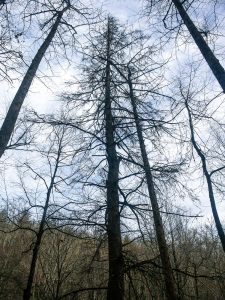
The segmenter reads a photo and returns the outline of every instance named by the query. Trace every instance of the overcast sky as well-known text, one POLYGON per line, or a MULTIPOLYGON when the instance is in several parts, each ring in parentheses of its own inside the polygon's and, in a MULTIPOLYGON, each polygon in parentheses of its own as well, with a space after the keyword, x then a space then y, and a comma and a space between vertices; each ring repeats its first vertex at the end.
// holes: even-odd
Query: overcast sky
MULTIPOLYGON (((60 93, 64 86, 64 82, 70 79, 74 72, 74 68, 62 68, 62 66, 54 66, 54 75, 49 78, 44 78, 41 80, 36 79, 33 84, 25 103, 24 107, 30 106, 29 107, 36 110, 40 113, 45 113, 53 110, 60 105, 55 100, 57 99, 56 95, 60 93)), ((148 28, 146 21, 139 16, 138 13, 142 6, 142 1, 134 0, 130 1, 126 0, 116 0, 112 1, 103 1, 103 10, 116 17, 121 23, 132 24, 137 28, 148 28)), ((20 80, 14 82, 13 86, 5 83, 2 83, 1 95, 3 104, 0 109, 0 112, 3 118, 7 110, 7 108, 13 97, 19 85, 20 80)), ((211 213, 207 190, 202 190, 200 195, 201 203, 198 203, 196 208, 191 202, 187 203, 181 203, 182 206, 191 207, 195 212, 199 212, 201 209, 204 216, 204 220, 211 217, 211 213)), ((177 61, 178 59, 182 65, 182 61, 186 59, 187 54, 185 44, 179 48, 179 53, 171 60, 171 64, 174 64, 174 68, 170 68, 176 73, 177 61)), ((224 217, 225 206, 221 201, 218 205, 219 210, 224 217)), ((195 55, 196 48, 194 47, 188 50, 188 54, 191 55, 191 50, 195 55)), ((49 70, 41 70, 49 74, 49 70)), ((164 53, 165 57, 168 53, 164 53)), ((96 3, 100 4, 96 0, 96 3)), ((208 73, 207 66, 206 69, 208 73)))

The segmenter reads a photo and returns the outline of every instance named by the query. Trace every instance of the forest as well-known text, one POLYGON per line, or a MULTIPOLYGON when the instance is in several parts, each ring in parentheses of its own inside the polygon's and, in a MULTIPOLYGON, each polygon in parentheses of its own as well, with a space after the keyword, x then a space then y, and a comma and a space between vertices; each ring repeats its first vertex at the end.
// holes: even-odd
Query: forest
POLYGON ((0 80, 1 84, 0 129, 0 300, 189 300, 225 300, 225 121, 225 68, 225 3, 221 0, 52 0, 0 0, 0 80))

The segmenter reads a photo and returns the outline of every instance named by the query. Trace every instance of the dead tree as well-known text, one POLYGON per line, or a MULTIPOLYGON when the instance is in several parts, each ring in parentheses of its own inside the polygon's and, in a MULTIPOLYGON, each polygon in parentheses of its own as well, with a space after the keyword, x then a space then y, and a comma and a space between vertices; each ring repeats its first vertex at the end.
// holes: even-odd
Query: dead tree
MULTIPOLYGON (((42 44, 33 59, 21 83, 11 104, 4 120, 2 126, 0 130, 0 157, 2 156, 7 148, 8 143, 11 137, 20 112, 21 108, 28 93, 31 85, 35 77, 40 64, 44 57, 48 49, 51 45, 57 33, 59 35, 60 45, 65 49, 67 42, 64 41, 62 35, 59 31, 59 27, 67 27, 66 31, 70 33, 70 40, 74 41, 74 36, 76 33, 76 25, 72 24, 66 19, 65 15, 67 16, 66 12, 69 11, 73 13, 84 18, 86 23, 88 23, 87 8, 84 8, 81 3, 81 9, 74 6, 71 1, 67 0, 63 0, 55 3, 56 8, 51 4, 41 4, 41 11, 30 13, 27 17, 35 15, 40 15, 48 13, 51 14, 41 27, 45 28, 51 24, 50 29, 42 44), (46 10, 43 10, 43 5, 46 5, 46 10)), ((65 31, 63 36, 66 36, 65 31)))
POLYGON ((158 244, 163 269, 166 288, 166 292, 168 299, 177 299, 173 274, 172 268, 169 255, 168 248, 165 236, 162 219, 160 214, 158 202, 155 189, 151 170, 147 153, 143 135, 142 130, 141 124, 137 108, 135 96, 133 88, 132 78, 132 74, 130 69, 128 66, 128 71, 127 82, 129 86, 130 99, 132 104, 134 118, 140 147, 147 184, 149 196, 151 202, 153 213, 154 222, 158 244))
MULTIPOLYGON (((137 135, 139 145, 141 153, 141 157, 143 162, 143 168, 147 184, 148 192, 152 208, 152 210, 159 251, 162 264, 163 271, 166 289, 166 294, 168 299, 178 299, 176 292, 175 281, 173 276, 173 272, 172 268, 167 244, 161 216, 153 178, 152 171, 149 161, 146 148, 141 121, 141 119, 139 116, 137 105, 137 99, 135 95, 135 89, 133 85, 133 80, 132 75, 135 79, 135 82, 137 82, 139 77, 138 73, 135 73, 135 69, 138 69, 138 64, 141 60, 145 61, 146 56, 147 58, 146 52, 144 55, 140 49, 134 57, 130 59, 129 63, 122 66, 117 65, 116 62, 112 62, 113 67, 114 67, 123 79, 128 86, 128 97, 130 98, 132 110, 132 117, 135 124, 137 135), (135 61, 133 66, 133 60, 135 61)), ((141 70, 139 74, 146 74, 146 70, 141 70)))
POLYGON ((10 106, 2 125, 0 132, 0 158, 4 153, 8 143, 12 134, 17 120, 22 106, 33 80, 36 74, 38 68, 44 56, 46 51, 51 43, 56 33, 61 21, 63 14, 69 8, 68 4, 64 9, 59 12, 56 12, 55 15, 56 19, 50 31, 35 56, 25 75, 21 84, 10 106))
POLYGON ((225 253, 225 235, 223 227, 217 210, 216 203, 215 194, 211 177, 214 173, 223 169, 224 169, 224 166, 210 172, 209 173, 207 160, 205 155, 201 148, 198 144, 195 137, 195 131, 193 121, 192 114, 189 102, 190 100, 190 90, 187 91, 187 96, 185 95, 181 84, 180 87, 180 92, 184 101, 185 106, 187 111, 189 124, 191 138, 191 142, 195 150, 201 161, 202 166, 202 170, 207 183, 208 193, 212 212, 213 216, 216 226, 218 234, 219 237, 224 251, 225 253))
POLYGON ((195 43, 199 49, 204 58, 215 77, 224 92, 225 92, 225 71, 219 60, 209 46, 207 42, 204 37, 208 35, 208 32, 205 32, 199 29, 198 28, 193 21, 188 11, 189 8, 194 4, 201 1, 190 1, 184 0, 186 1, 177 0, 163 1, 147 0, 146 3, 149 16, 150 16, 153 8, 160 9, 159 5, 164 6, 165 11, 164 15, 163 20, 164 27, 172 33, 176 32, 180 33, 181 27, 184 23, 188 30, 195 43), (172 19, 174 14, 173 15, 173 10, 174 6, 176 11, 175 16, 177 25, 169 27, 167 25, 167 19, 170 18, 171 25, 173 23, 172 19))
MULTIPOLYGON (((41 219, 36 233, 36 237, 33 248, 31 261, 29 273, 26 287, 24 291, 23 300, 27 300, 31 299, 32 293, 32 288, 38 257, 44 232, 45 232, 49 208, 54 186, 55 186, 58 172, 62 161, 63 143, 64 134, 62 131, 61 133, 56 131, 55 137, 58 144, 57 146, 57 151, 55 155, 55 160, 54 165, 51 165, 49 157, 50 169, 52 168, 52 172, 49 184, 43 178, 41 174, 38 174, 34 169, 33 172, 42 180, 46 187, 46 197, 45 202, 43 206, 43 210, 41 219)), ((50 152, 49 154, 53 155, 54 151, 52 154, 50 152)), ((50 145, 50 148, 54 146, 50 145)))
POLYGON ((106 148, 108 167, 108 172, 106 185, 107 191, 107 229, 108 239, 109 277, 107 293, 107 299, 111 300, 115 299, 122 300, 124 296, 123 262, 122 247, 120 224, 119 201, 119 191, 118 187, 119 173, 119 159, 117 155, 114 134, 114 128, 112 111, 111 100, 111 71, 110 73, 111 66, 110 61, 113 43, 113 36, 115 33, 113 32, 114 20, 108 17, 108 19, 106 38, 106 56, 105 79, 105 106, 104 110, 105 122, 106 148))
POLYGON ((46 139, 45 146, 38 144, 33 149, 36 153, 36 159, 31 162, 20 163, 18 169, 20 176, 20 188, 22 192, 21 198, 25 200, 25 211, 31 213, 34 224, 29 226, 25 226, 18 224, 14 224, 18 230, 29 230, 34 234, 33 241, 30 246, 30 250, 32 249, 26 286, 23 297, 24 300, 31 299, 35 281, 35 276, 44 237, 50 231, 63 231, 65 227, 57 218, 64 216, 64 223, 69 224, 72 226, 69 217, 75 209, 74 206, 75 204, 68 195, 69 183, 77 173, 74 169, 74 161, 82 152, 82 147, 80 147, 70 141, 70 135, 66 127, 47 126, 42 127, 42 132, 46 134, 46 139), (37 214, 37 218, 34 217, 33 213, 37 214), (44 127, 48 130, 45 133, 44 127), (48 132, 50 128, 51 133, 48 132), (72 146, 73 151, 70 150, 72 146), (29 182, 28 186, 27 178, 29 182))
POLYGON ((176 8, 179 13, 179 14, 190 33, 196 44, 203 56, 210 68, 224 92, 225 92, 225 71, 223 67, 203 37, 202 34, 195 25, 188 13, 184 7, 184 4, 179 0, 172 0, 172 2, 176 8))
MULTIPOLYGON (((72 127, 84 134, 84 136, 90 140, 90 152, 94 152, 96 157, 102 157, 98 163, 98 158, 93 159, 94 170, 98 171, 104 164, 104 182, 98 183, 90 181, 97 181, 93 178, 94 171, 91 168, 90 175, 85 175, 82 182, 87 186, 94 186, 99 190, 103 190, 106 195, 105 204, 94 212, 92 211, 91 215, 85 223, 89 224, 96 214, 104 210, 105 214, 104 221, 104 229, 106 231, 108 246, 108 277, 107 300, 117 299, 120 300, 124 299, 124 264, 122 248, 121 219, 120 212, 119 189, 119 168, 120 160, 117 151, 116 129, 115 118, 115 101, 116 89, 113 77, 111 65, 111 58, 118 55, 119 49, 124 47, 123 36, 119 30, 116 20, 112 17, 108 17, 106 24, 101 28, 94 28, 91 34, 95 34, 88 43, 88 51, 83 53, 83 76, 81 80, 77 82, 80 88, 77 92, 64 95, 64 99, 68 102, 71 108, 68 120, 59 121, 57 125, 62 125, 72 127), (76 117, 79 108, 83 114, 76 117), (103 154, 98 154, 99 150, 103 154)), ((94 224, 101 224, 100 219, 94 224)), ((54 121, 56 125, 58 121, 54 121)))

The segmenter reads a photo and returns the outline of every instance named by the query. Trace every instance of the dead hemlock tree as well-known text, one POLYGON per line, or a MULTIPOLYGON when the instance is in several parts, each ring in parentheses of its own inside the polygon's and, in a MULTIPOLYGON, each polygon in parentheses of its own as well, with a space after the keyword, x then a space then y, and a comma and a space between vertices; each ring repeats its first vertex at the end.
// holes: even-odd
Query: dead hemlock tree
MULTIPOLYGON (((119 104, 118 108, 112 107, 114 128, 117 139, 118 148, 122 147, 123 151, 127 151, 125 142, 123 146, 123 141, 126 140, 129 135, 136 135, 136 132, 131 133, 128 129, 127 133, 125 128, 128 126, 135 128, 135 125, 138 132, 139 145, 141 149, 142 158, 145 163, 143 167, 143 172, 148 181, 149 193, 152 205, 155 224, 164 273, 166 285, 166 292, 169 299, 176 299, 176 295, 173 274, 164 233, 162 223, 152 177, 151 170, 148 160, 143 137, 142 129, 140 125, 138 113, 134 101, 132 101, 131 110, 127 104, 127 95, 119 96, 118 92, 115 94, 116 89, 120 90, 123 84, 123 90, 125 86, 131 83, 128 74, 128 78, 122 74, 123 71, 128 72, 128 69, 124 67, 121 72, 120 68, 123 63, 116 61, 123 58, 122 51, 116 51, 117 55, 114 55, 113 51, 110 57, 106 56, 99 50, 100 55, 93 56, 92 60, 96 62, 95 71, 92 73, 96 76, 100 76, 98 70, 103 69, 97 66, 97 62, 99 58, 103 65, 105 63, 110 65, 110 73, 112 78, 113 86, 112 90, 114 91, 113 97, 113 101, 119 104), (118 133, 123 130, 124 130, 123 138, 118 138, 123 135, 118 133), (124 117, 119 115, 124 111, 124 117), (115 77, 115 73, 117 73, 117 77, 115 77), (122 107, 123 103, 126 107, 122 107), (132 117, 127 116, 132 114, 132 117), (135 111, 132 111, 133 107, 135 111)), ((128 96, 134 100, 134 96, 130 94, 135 91, 131 85, 129 85, 130 89, 128 96)), ((120 159, 125 160, 126 158, 119 155, 120 159)), ((128 162, 130 159, 130 153, 128 153, 128 162)), ((137 63, 136 57, 134 56, 135 63, 137 63)), ((116 143, 111 140, 110 144, 116 143)), ((112 118, 111 117, 108 117, 108 121, 112 118)), ((122 49, 126 49, 125 45, 122 49)), ((94 75, 92 79, 96 79, 94 75)), ((127 46, 130 45, 128 41, 127 46)), ((98 85, 93 84, 94 87, 98 85)), ((119 192, 123 195, 122 191, 119 192)), ((109 288, 108 290, 108 296, 109 294, 109 288)), ((98 112, 100 115, 100 110, 98 112)))
MULTIPOLYGON (((192 37, 195 43, 199 49, 208 65, 213 73, 216 79, 222 88, 223 92, 225 92, 225 71, 219 60, 209 46, 204 37, 204 35, 208 34, 203 31, 198 29, 188 12, 188 9, 194 4, 199 1, 192 1, 184 0, 186 1, 176 0, 170 0, 168 4, 165 2, 166 7, 166 11, 163 20, 165 26, 167 30, 169 29, 166 24, 169 17, 173 18, 174 12, 174 7, 177 12, 175 15, 176 21, 181 19, 181 23, 177 25, 170 29, 172 31, 176 30, 176 27, 180 27, 184 23, 192 37)), ((156 5, 158 5, 155 0, 147 0, 147 6, 151 15, 151 9, 156 5)), ((161 1, 158 2, 162 4, 161 1)), ((215 0, 215 5, 217 4, 215 0)), ((214 1, 211 2, 214 3, 214 1)))
MULTIPOLYGON (((113 18, 108 17, 106 28, 102 36, 98 41, 103 43, 104 48, 99 44, 103 52, 96 52, 97 57, 101 54, 105 59, 103 62, 103 78, 102 95, 97 95, 98 101, 102 99, 102 104, 103 116, 105 136, 105 148, 108 167, 106 183, 107 206, 106 215, 106 224, 108 240, 108 252, 109 274, 107 294, 107 299, 112 300, 116 299, 120 300, 124 300, 124 263, 122 249, 122 241, 120 223, 119 196, 119 165, 120 161, 117 152, 116 148, 114 116, 113 115, 113 95, 114 95, 110 60, 115 55, 116 51, 121 45, 123 42, 118 31, 116 22, 113 18)), ((101 57, 98 58, 101 62, 101 57)))
POLYGON ((92 142, 89 148, 97 151, 96 156, 102 157, 97 166, 97 170, 101 168, 101 173, 104 173, 105 182, 98 184, 93 182, 93 185, 98 186, 106 192, 106 203, 103 207, 105 210, 105 225, 107 234, 108 246, 108 277, 107 300, 116 299, 124 300, 124 262, 122 250, 121 220, 120 211, 119 182, 119 170, 120 160, 117 146, 122 138, 117 135, 117 127, 115 123, 115 119, 120 106, 117 102, 117 89, 115 85, 115 80, 112 70, 111 61, 114 56, 121 57, 123 49, 125 45, 125 36, 124 31, 120 32, 118 25, 114 18, 109 17, 102 29, 91 32, 92 38, 90 45, 88 45, 88 53, 84 53, 84 70, 83 74, 84 78, 80 83, 80 90, 72 95, 72 93, 64 98, 77 108, 75 114, 77 111, 79 102, 83 113, 79 118, 73 117, 68 122, 64 121, 64 125, 74 127, 88 135, 92 136, 92 142))
MULTIPOLYGON (((155 121, 153 116, 150 117, 151 112, 145 113, 142 108, 140 114, 138 104, 144 99, 138 99, 151 95, 151 91, 159 96, 161 92, 154 88, 154 82, 153 75, 149 83, 148 80, 147 75, 160 68, 160 64, 153 63, 153 67, 151 60, 146 58, 152 55, 152 50, 147 48, 145 49, 139 49, 133 55, 127 63, 125 62, 119 64, 115 61, 111 61, 112 66, 113 66, 122 78, 125 86, 127 86, 127 91, 125 95, 131 102, 130 115, 130 122, 135 123, 136 132, 135 134, 137 137, 141 153, 141 158, 143 162, 143 169, 145 176, 152 209, 155 228, 163 271, 166 289, 166 294, 169 299, 177 299, 176 290, 172 267, 170 259, 166 237, 161 216, 152 172, 152 168, 150 166, 147 150, 145 143, 144 133, 148 127, 148 124, 144 130, 143 123, 149 124, 149 128, 159 128, 159 130, 171 122, 161 119, 155 121), (136 92, 140 92, 143 94, 136 97, 136 92), (151 81, 153 85, 148 90, 148 86, 151 81), (145 83, 145 88, 142 87, 145 83)), ((176 166, 161 168, 161 170, 169 173, 178 172, 178 167, 183 163, 177 163, 176 166)), ((155 84, 157 87, 157 79, 155 84)), ((126 87, 123 89, 126 91, 126 87)))
POLYGON ((33 59, 27 71, 15 96, 10 106, 2 125, 0 132, 0 157, 2 156, 7 148, 7 146, 11 137, 23 103, 27 95, 31 85, 35 77, 40 64, 44 57, 48 49, 52 44, 58 33, 58 38, 62 44, 62 48, 64 47, 63 42, 63 37, 66 36, 65 31, 63 35, 59 32, 61 27, 64 31, 66 27, 68 32, 71 34, 71 38, 73 39, 76 32, 76 26, 82 24, 76 24, 70 23, 71 15, 73 20, 75 19, 84 18, 86 23, 87 8, 83 7, 82 3, 80 8, 73 5, 72 1, 66 0, 62 0, 57 2, 55 6, 50 4, 46 6, 44 1, 43 5, 47 9, 42 13, 43 8, 42 6, 40 11, 35 11, 36 7, 34 3, 33 12, 29 12, 27 17, 30 16, 31 20, 33 16, 39 15, 41 18, 42 14, 43 14, 46 19, 46 12, 48 14, 47 18, 42 25, 43 30, 48 26, 48 33, 39 49, 33 59))
POLYGON ((185 87, 180 80, 179 85, 179 90, 186 109, 187 110, 189 126, 190 130, 190 138, 192 145, 195 150, 201 161, 203 174, 206 180, 209 198, 212 212, 216 227, 221 243, 224 253, 225 251, 225 233, 218 213, 216 205, 216 201, 215 194, 212 177, 216 173, 223 170, 225 167, 225 165, 211 171, 209 171, 208 160, 207 162, 207 157, 201 147, 198 143, 196 137, 197 135, 195 131, 194 119, 190 103, 195 101, 192 97, 191 85, 194 80, 193 76, 190 76, 188 87, 189 88, 185 88, 185 87))
MULTIPOLYGON (((164 20, 164 24, 166 24, 166 20, 168 17, 174 5, 181 19, 186 26, 191 35, 202 54, 212 71, 223 90, 225 93, 225 71, 217 58, 210 48, 202 35, 202 33, 195 25, 188 13, 188 9, 191 4, 189 1, 171 0, 171 2, 166 13, 164 20)), ((182 83, 180 83, 180 92, 185 102, 185 106, 187 110, 189 119, 189 123, 191 134, 191 141, 193 146, 201 160, 203 172, 207 182, 209 197, 212 211, 217 229, 218 234, 220 238, 222 246, 225 252, 225 234, 218 214, 215 201, 215 197, 211 177, 217 170, 215 170, 210 173, 208 170, 207 161, 205 156, 202 150, 198 145, 195 138, 195 134, 192 119, 192 115, 190 107, 188 103, 189 99, 185 97, 182 91, 182 83)), ((154 1, 149 1, 150 5, 154 5, 154 1)), ((189 95, 190 90, 186 93, 189 95)))
POLYGON ((165 278, 166 290, 167 295, 168 299, 177 299, 173 274, 167 245, 166 240, 162 219, 160 215, 159 206, 157 198, 152 174, 147 153, 144 139, 143 135, 141 122, 137 108, 137 102, 136 104, 137 99, 135 95, 132 80, 132 72, 128 66, 128 73, 127 82, 129 86, 129 94, 132 105, 133 111, 137 132, 140 147, 142 156, 143 162, 146 178, 148 190, 153 212, 153 215, 158 244, 165 278))
MULTIPOLYGON (((108 219, 113 212, 111 205, 115 205, 114 210, 119 203, 117 195, 113 198, 109 198, 108 191, 111 191, 110 180, 117 176, 114 180, 114 184, 118 186, 118 169, 116 160, 126 160, 126 158, 113 151, 117 151, 115 144, 125 152, 128 150, 128 162, 130 159, 130 154, 125 141, 130 135, 136 136, 136 129, 138 133, 139 144, 142 155, 142 159, 145 163, 142 170, 147 180, 149 191, 149 195, 151 200, 156 230, 166 284, 166 293, 169 299, 176 299, 176 294, 172 269, 169 256, 162 222, 160 214, 151 172, 146 151, 142 130, 139 120, 139 116, 134 101, 134 96, 130 94, 135 91, 127 82, 131 83, 129 76, 130 72, 126 78, 129 69, 120 62, 123 57, 123 50, 132 43, 125 42, 121 50, 112 48, 108 49, 108 43, 105 51, 105 48, 98 49, 96 43, 93 48, 98 50, 92 57, 93 70, 91 74, 91 68, 88 64, 86 68, 89 80, 92 84, 90 91, 77 93, 78 100, 87 98, 86 102, 94 103, 95 99, 99 101, 103 99, 107 100, 106 104, 109 111, 103 111, 106 117, 105 132, 108 139, 105 144, 110 173, 110 167, 117 167, 112 176, 108 177, 107 183, 107 209, 108 219), (95 93, 98 87, 97 78, 108 80, 111 89, 106 89, 103 86, 103 91, 99 94, 95 93), (128 95, 121 92, 120 88, 126 89, 126 84, 130 87, 128 95), (131 108, 127 104, 127 96, 133 100, 131 108), (126 128, 136 128, 133 133, 126 128), (102 70, 105 70, 105 74, 101 75, 102 70), (111 103, 107 102, 110 98, 111 91, 111 103), (121 74, 125 69, 126 75, 121 74), (93 88, 93 96, 87 96, 92 93, 93 88), (121 72, 121 65, 124 67, 121 72), (115 200, 118 204, 114 204, 115 200)), ((114 274, 109 267, 109 276, 108 297, 123 297, 123 294, 117 289, 118 295, 110 286, 110 277, 114 274)), ((113 247, 118 251, 119 246, 115 244, 110 243, 111 236, 109 234, 112 229, 111 223, 107 223, 108 228, 109 250, 113 247)), ((102 113, 104 101, 99 103, 100 106, 97 111, 98 115, 102 117, 102 113)), ((119 260, 112 260, 109 253, 109 266, 112 262, 115 267, 119 260)), ((118 35, 118 41, 117 45, 124 40, 125 32, 120 38, 118 35)), ((110 19, 112 28, 116 28, 116 22, 110 19)), ((120 212, 115 210, 114 215, 118 214, 118 219, 120 212)), ((105 33, 106 42, 109 34, 105 33)), ((104 126, 98 131, 101 132, 104 130, 104 126)), ((73 101, 73 94, 69 98, 73 101)), ((120 263, 121 273, 122 271, 122 264, 120 263)), ((120 280, 119 275, 116 280, 120 280)), ((137 64, 135 55, 134 59, 137 64)), ((120 194, 123 196, 121 189, 120 194)), ((90 58, 90 54, 86 56, 90 58)), ((77 99, 74 96, 74 101, 77 99)), ((89 115, 89 120, 92 119, 89 115)), ((112 222, 117 222, 116 219, 112 222)), ((99 117, 96 121, 99 121, 99 117)))

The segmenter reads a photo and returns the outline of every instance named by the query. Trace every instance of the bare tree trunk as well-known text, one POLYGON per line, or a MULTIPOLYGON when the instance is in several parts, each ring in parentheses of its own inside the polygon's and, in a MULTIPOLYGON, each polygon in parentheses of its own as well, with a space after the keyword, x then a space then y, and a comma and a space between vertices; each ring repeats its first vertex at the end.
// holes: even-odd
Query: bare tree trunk
POLYGON ((42 220, 40 226, 36 241, 33 250, 32 260, 31 262, 29 274, 26 288, 24 291, 23 300, 30 300, 31 296, 33 282, 36 266, 38 255, 41 243, 42 238, 44 231, 43 229, 45 221, 42 220))
POLYGON ((162 221, 159 209, 158 202, 155 190, 150 166, 147 154, 143 136, 141 123, 139 119, 136 102, 135 96, 133 91, 133 87, 131 77, 131 72, 128 67, 128 82, 130 95, 136 127, 142 157, 144 166, 145 175, 146 177, 148 190, 153 212, 154 223, 155 227, 158 244, 162 265, 163 270, 166 289, 166 294, 168 299, 173 300, 178 299, 176 292, 175 283, 169 255, 162 221))
POLYGON ((172 1, 177 9, 182 19, 189 31, 191 35, 202 54, 217 80, 223 90, 224 93, 225 91, 225 71, 224 69, 206 42, 191 19, 188 14, 185 10, 180 0, 172 0, 172 1))
POLYGON ((197 144, 195 139, 194 128, 192 120, 192 117, 190 109, 188 105, 187 99, 185 99, 185 105, 188 113, 190 130, 191 132, 191 140, 192 144, 201 160, 202 164, 202 168, 204 176, 205 176, 208 188, 208 193, 210 201, 212 213, 213 215, 217 230, 223 249, 224 253, 225 251, 225 234, 218 214, 214 195, 213 187, 210 174, 208 171, 206 160, 205 156, 198 145, 197 144))
POLYGON ((37 234, 36 240, 34 245, 32 258, 27 283, 27 285, 24 291, 23 300, 30 300, 32 295, 32 287, 35 273, 36 265, 40 248, 42 240, 43 235, 45 230, 44 228, 46 223, 47 211, 48 211, 51 194, 53 188, 56 175, 58 168, 61 151, 61 144, 62 140, 60 140, 59 148, 58 150, 55 168, 47 191, 45 204, 44 207, 43 213, 40 224, 37 234))
POLYGON ((2 156, 7 148, 7 145, 13 132, 19 114, 23 103, 25 99, 34 78, 36 74, 38 68, 45 54, 45 53, 53 39, 55 35, 63 14, 67 8, 57 13, 57 18, 48 35, 36 54, 30 66, 27 71, 19 88, 10 106, 1 128, 0 133, 0 157, 2 156))
POLYGON ((116 144, 114 138, 114 129, 112 112, 110 86, 110 48, 111 38, 110 25, 108 21, 107 44, 107 61, 106 68, 105 91, 105 121, 106 143, 106 148, 108 165, 107 190, 107 223, 108 245, 109 270, 109 274, 107 296, 107 300, 122 300, 124 297, 124 280, 123 276, 124 270, 124 265, 122 251, 122 245, 120 225, 119 198, 118 186, 119 172, 119 161, 116 150, 116 144))

